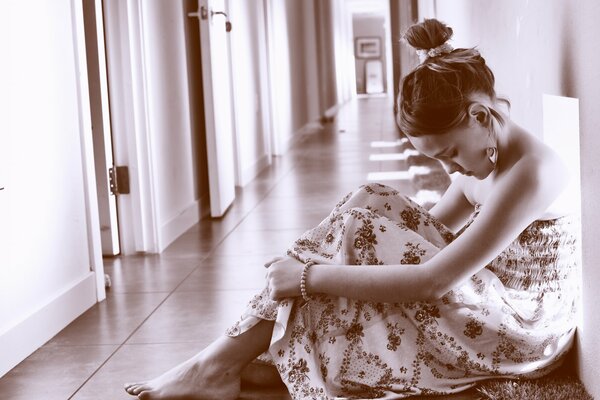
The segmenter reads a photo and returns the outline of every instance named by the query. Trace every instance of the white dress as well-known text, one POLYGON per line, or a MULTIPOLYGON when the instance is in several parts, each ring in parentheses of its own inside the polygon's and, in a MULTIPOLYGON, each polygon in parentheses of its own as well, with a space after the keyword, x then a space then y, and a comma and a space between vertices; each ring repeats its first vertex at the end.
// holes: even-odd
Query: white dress
MULTIPOLYGON (((376 303, 316 294, 308 304, 299 298, 275 302, 269 299, 267 289, 253 298, 239 321, 226 332, 234 337, 246 331, 263 319, 276 321, 270 348, 261 358, 270 360, 276 366, 293 399, 376 398, 403 398, 418 394, 441 394, 462 391, 485 379, 501 377, 534 377, 546 374, 558 365, 572 343, 578 294, 577 267, 577 218, 564 217, 556 219, 534 222, 490 264, 471 277, 467 283, 450 291, 438 301, 401 303, 376 303)), ((424 209, 392 188, 371 183, 347 195, 321 223, 296 240, 287 253, 303 262, 310 259, 322 264, 380 265, 385 264, 418 264, 430 258, 456 236, 424 209)), ((470 221, 461 231, 466 229, 479 212, 477 205, 470 221)))

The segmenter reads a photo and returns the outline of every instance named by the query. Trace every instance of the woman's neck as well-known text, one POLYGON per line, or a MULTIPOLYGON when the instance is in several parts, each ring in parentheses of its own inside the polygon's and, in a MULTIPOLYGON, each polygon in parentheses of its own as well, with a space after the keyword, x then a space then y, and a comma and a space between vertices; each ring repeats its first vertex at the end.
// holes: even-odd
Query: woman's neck
POLYGON ((496 176, 508 170, 529 151, 532 147, 531 140, 539 140, 511 120, 507 119, 505 124, 497 130, 497 148, 498 154, 497 167, 491 175, 496 176))

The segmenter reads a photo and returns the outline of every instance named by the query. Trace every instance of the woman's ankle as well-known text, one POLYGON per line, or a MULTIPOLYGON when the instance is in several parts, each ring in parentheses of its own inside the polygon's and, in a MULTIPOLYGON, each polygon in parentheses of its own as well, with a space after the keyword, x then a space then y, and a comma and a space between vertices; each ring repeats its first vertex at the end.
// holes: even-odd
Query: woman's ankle
POLYGON ((223 377, 240 376, 247 363, 234 357, 232 357, 211 351, 208 347, 207 349, 196 356, 194 359, 195 366, 203 369, 205 374, 216 379, 223 377))

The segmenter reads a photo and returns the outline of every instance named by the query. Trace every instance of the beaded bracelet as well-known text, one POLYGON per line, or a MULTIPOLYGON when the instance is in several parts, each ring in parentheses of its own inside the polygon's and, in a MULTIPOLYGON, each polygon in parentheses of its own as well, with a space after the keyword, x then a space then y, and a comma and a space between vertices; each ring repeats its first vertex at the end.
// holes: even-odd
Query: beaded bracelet
POLYGON ((307 293, 306 288, 306 282, 308 274, 308 271, 310 267, 316 264, 317 263, 311 260, 308 260, 305 264, 305 265, 302 272, 300 283, 300 288, 301 294, 303 299, 307 302, 311 299, 310 298, 307 293))

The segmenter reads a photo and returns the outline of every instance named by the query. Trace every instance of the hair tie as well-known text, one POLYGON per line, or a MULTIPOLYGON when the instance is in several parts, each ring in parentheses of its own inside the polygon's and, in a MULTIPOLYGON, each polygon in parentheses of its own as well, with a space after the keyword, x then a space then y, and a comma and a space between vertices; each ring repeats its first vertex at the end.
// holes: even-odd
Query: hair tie
POLYGON ((428 49, 417 49, 416 52, 419 58, 420 64, 424 63, 427 59, 439 56, 443 54, 447 54, 453 51, 453 47, 447 42, 446 42, 441 45, 434 48, 428 49))

